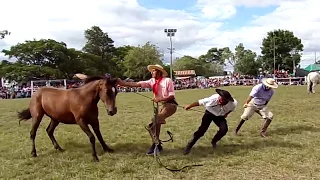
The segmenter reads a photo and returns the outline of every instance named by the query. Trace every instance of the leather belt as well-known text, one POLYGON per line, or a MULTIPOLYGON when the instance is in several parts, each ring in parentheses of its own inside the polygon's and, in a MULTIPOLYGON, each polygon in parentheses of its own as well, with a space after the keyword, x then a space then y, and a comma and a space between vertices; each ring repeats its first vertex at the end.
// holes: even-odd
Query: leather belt
POLYGON ((169 100, 164 103, 169 103, 178 105, 178 103, 177 103, 175 98, 170 100, 169 100))
POLYGON ((261 106, 266 105, 264 104, 258 104, 254 103, 254 105, 261 106))

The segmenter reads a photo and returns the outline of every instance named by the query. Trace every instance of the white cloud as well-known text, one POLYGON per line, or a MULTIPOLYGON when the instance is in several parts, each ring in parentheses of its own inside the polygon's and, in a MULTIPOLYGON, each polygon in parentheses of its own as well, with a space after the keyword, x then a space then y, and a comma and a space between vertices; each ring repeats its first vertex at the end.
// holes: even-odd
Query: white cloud
MULTIPOLYGON (((318 32, 320 28, 320 15, 317 11, 320 1, 314 0, 288 0, 284 1, 278 0, 263 1, 259 0, 198 0, 196 7, 200 10, 195 13, 187 12, 183 10, 153 9, 148 9, 139 5, 136 0, 86 0, 72 1, 58 0, 54 1, 44 0, 31 0, 27 1, 19 0, 2 1, 0 15, 2 17, 0 29, 7 29, 11 31, 11 35, 0 41, 0 49, 7 48, 11 45, 27 40, 45 38, 52 38, 58 41, 63 41, 67 43, 69 47, 81 48, 85 42, 83 35, 84 30, 94 25, 98 25, 111 36, 117 46, 127 44, 133 45, 142 44, 148 41, 155 43, 166 53, 165 57, 168 58, 169 54, 167 49, 169 46, 169 40, 163 32, 163 28, 177 28, 178 30, 173 42, 176 52, 187 55, 198 56, 205 53, 210 48, 216 46, 220 47, 229 46, 233 49, 240 42, 244 43, 245 47, 252 49, 260 53, 261 41, 268 31, 275 29, 287 29, 293 31, 295 35, 302 39, 305 49, 305 55, 303 59, 309 58, 314 59, 312 51, 319 51, 320 56, 319 44, 320 36, 318 32), (266 7, 271 5, 275 5, 279 7, 273 12, 262 16, 251 15, 256 18, 248 25, 232 30, 222 30, 223 20, 237 15, 237 7, 241 6, 252 7, 266 7)), ((314 60, 304 62, 306 65, 314 60)), ((174 57, 182 55, 175 54, 174 57)))

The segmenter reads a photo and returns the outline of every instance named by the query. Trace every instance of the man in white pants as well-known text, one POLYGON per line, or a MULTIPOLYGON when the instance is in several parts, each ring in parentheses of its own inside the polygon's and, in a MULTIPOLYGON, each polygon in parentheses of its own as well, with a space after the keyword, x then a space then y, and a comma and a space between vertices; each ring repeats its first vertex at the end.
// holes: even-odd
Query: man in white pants
POLYGON ((241 120, 236 129, 235 133, 237 136, 238 132, 245 121, 251 118, 251 117, 254 113, 258 113, 265 121, 260 134, 262 137, 266 137, 266 131, 271 122, 273 118, 273 114, 267 107, 267 105, 274 93, 274 88, 277 88, 278 86, 274 79, 270 78, 267 78, 263 79, 261 84, 255 85, 252 89, 252 90, 243 107, 245 108, 243 113, 241 117, 241 120))

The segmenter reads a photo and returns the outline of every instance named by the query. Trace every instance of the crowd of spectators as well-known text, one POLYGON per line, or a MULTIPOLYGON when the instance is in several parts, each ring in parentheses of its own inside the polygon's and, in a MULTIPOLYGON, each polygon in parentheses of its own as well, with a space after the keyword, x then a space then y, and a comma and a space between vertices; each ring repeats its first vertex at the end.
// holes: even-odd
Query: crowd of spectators
MULTIPOLYGON (((260 73, 260 75, 256 77, 250 76, 244 76, 239 74, 235 74, 231 76, 224 76, 205 78, 196 78, 198 77, 190 78, 182 78, 174 80, 174 84, 175 90, 190 89, 201 88, 201 89, 218 87, 223 86, 252 86, 260 82, 261 79, 265 77, 272 77, 266 72, 260 73)), ((28 86, 25 84, 20 86, 16 85, 11 87, 0 87, 0 95, 2 99, 25 98, 31 97, 32 89, 30 85, 28 86)), ((71 81, 67 81, 67 85, 64 85, 64 82, 57 82, 57 81, 49 83, 47 82, 43 82, 34 84, 33 88, 35 92, 39 87, 46 86, 51 86, 59 88, 76 88, 81 85, 81 81, 73 80, 71 81)), ((305 83, 303 78, 295 78, 290 81, 287 79, 280 79, 283 78, 287 78, 289 77, 288 73, 279 71, 281 72, 276 72, 276 76, 277 80, 280 85, 301 85, 305 83)), ((139 88, 119 87, 118 90, 120 92, 148 92, 152 90, 148 88, 139 88)))

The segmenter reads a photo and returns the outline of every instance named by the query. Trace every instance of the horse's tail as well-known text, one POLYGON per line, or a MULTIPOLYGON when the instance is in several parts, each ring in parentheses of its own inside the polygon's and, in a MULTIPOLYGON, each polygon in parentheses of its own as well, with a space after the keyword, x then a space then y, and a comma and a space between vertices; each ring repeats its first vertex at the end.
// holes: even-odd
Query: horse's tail
POLYGON ((26 109, 25 109, 17 113, 17 115, 19 119, 19 124, 20 126, 20 122, 23 120, 26 120, 24 121, 31 119, 32 116, 31 115, 30 109, 28 108, 26 109))

